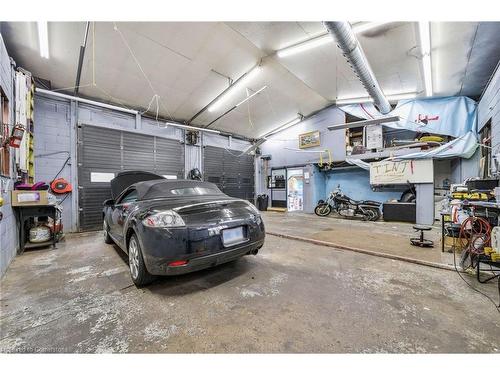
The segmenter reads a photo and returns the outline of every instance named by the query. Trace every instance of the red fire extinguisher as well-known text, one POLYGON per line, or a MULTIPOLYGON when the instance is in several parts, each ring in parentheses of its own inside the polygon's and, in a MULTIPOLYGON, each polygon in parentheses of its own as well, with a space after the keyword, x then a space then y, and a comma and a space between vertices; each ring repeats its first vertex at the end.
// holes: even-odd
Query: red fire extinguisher
POLYGON ((15 125, 13 129, 10 137, 9 142, 10 147, 17 148, 19 148, 24 134, 25 129, 22 125, 18 124, 19 125, 15 125))

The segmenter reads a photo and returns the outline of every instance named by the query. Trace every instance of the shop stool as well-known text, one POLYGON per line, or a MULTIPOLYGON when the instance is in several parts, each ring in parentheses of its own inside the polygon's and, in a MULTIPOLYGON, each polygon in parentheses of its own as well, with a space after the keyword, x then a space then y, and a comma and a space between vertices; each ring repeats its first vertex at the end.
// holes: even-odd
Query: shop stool
POLYGON ((435 243, 431 240, 429 240, 424 238, 424 231, 429 231, 433 228, 432 227, 421 225, 416 225, 412 227, 414 228, 416 232, 420 232, 420 236, 416 238, 410 238, 410 242, 413 246, 426 247, 433 247, 435 243))

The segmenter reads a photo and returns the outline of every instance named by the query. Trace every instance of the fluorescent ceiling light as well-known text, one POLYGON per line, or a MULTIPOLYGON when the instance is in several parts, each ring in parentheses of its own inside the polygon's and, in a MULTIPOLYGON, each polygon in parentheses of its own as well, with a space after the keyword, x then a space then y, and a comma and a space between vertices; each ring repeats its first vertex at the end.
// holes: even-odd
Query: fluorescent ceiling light
MULTIPOLYGON (((333 39, 328 32, 304 41, 297 43, 285 48, 278 50, 276 54, 280 58, 286 57, 312 49, 333 41, 333 39)), ((365 23, 357 24, 352 27, 354 33, 359 33, 364 32, 373 28, 374 28, 390 22, 367 22, 365 23)))
POLYGON ((252 98, 264 90, 269 86, 266 85, 262 87, 262 88, 255 92, 251 95, 247 97, 235 105, 235 107, 239 107, 239 106, 252 98))
POLYGON ((316 37, 293 45, 277 51, 277 56, 281 58, 289 56, 309 50, 333 41, 332 37, 327 33, 316 37))
POLYGON ((383 25, 388 23, 390 22, 366 22, 362 23, 357 23, 351 26, 354 33, 361 33, 383 25))
MULTIPOLYGON (((335 100, 336 105, 358 104, 365 103, 373 103, 373 99, 370 97, 355 97, 353 98, 343 98, 335 100)), ((389 95, 386 95, 387 100, 391 102, 395 102, 401 100, 407 99, 411 99, 416 97, 418 93, 416 92, 411 92, 409 93, 405 93, 389 95)))
POLYGON ((168 126, 172 126, 188 130, 200 131, 205 132, 217 134, 220 134, 221 132, 217 130, 209 129, 185 125, 170 122, 166 122, 165 125, 168 126))
POLYGON ((37 23, 38 33, 39 43, 40 57, 48 59, 49 57, 49 51, 48 30, 48 22, 46 21, 38 21, 37 23))
POLYGON ((209 105, 208 110, 210 112, 216 111, 231 98, 233 97, 236 92, 256 76, 262 69, 259 65, 253 68, 253 69, 246 73, 224 91, 213 103, 209 105))
POLYGON ((359 104, 366 103, 372 103, 373 101, 374 100, 370 97, 355 97, 353 98, 345 98, 337 99, 335 102, 336 105, 359 104))
POLYGON ((302 117, 298 117, 289 121, 282 125, 281 125, 274 129, 258 137, 260 138, 264 138, 289 128, 301 122, 302 121, 302 117))
POLYGON ((424 78, 425 92, 426 96, 429 97, 433 95, 432 78, 431 53, 430 25, 430 22, 426 21, 419 21, 419 27, 420 45, 422 56, 422 61, 424 78))

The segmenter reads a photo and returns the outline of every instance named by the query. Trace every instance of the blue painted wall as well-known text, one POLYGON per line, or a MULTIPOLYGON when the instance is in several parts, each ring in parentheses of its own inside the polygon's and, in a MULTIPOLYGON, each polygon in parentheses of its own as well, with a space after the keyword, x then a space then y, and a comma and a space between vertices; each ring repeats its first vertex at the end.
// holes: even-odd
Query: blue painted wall
MULTIPOLYGON (((375 192, 371 190, 369 180, 369 171, 359 168, 352 169, 336 170, 322 173, 325 175, 325 189, 323 195, 325 197, 340 184, 342 191, 351 198, 357 200, 373 200, 381 202, 384 202, 390 199, 399 199, 402 192, 393 191, 387 192, 375 192)), ((320 186, 318 190, 318 196, 321 190, 320 186)))
MULTIPOLYGON (((345 159, 345 129, 340 130, 330 131, 326 128, 331 125, 339 124, 345 122, 345 113, 336 107, 329 107, 296 125, 270 136, 266 142, 260 147, 262 155, 271 155, 271 159, 268 165, 267 175, 270 174, 271 168, 291 166, 304 166, 319 162, 319 153, 312 153, 309 151, 329 150, 334 161, 340 161, 345 159), (320 131, 320 146, 308 148, 305 152, 299 150, 299 134, 317 130, 320 131)), ((262 163, 258 160, 257 165, 256 182, 257 180, 256 189, 257 194, 271 194, 267 188, 265 182, 267 178, 262 167, 262 163)), ((328 160, 326 152, 323 157, 328 160)))
POLYGON ((318 167, 317 166, 313 166, 313 170, 312 181, 314 189, 313 190, 312 202, 315 204, 321 199, 325 200, 326 194, 326 174, 322 172, 320 172, 318 167))

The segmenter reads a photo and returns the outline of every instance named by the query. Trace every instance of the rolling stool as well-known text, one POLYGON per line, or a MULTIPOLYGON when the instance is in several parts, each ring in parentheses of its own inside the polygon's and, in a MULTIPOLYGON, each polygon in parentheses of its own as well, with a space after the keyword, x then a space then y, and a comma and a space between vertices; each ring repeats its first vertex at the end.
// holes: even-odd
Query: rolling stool
POLYGON ((420 232, 420 237, 416 238, 410 238, 410 242, 413 246, 426 247, 433 247, 435 243, 431 240, 429 240, 424 238, 424 231, 429 231, 433 228, 432 227, 420 225, 416 225, 412 227, 414 228, 416 232, 420 232))

